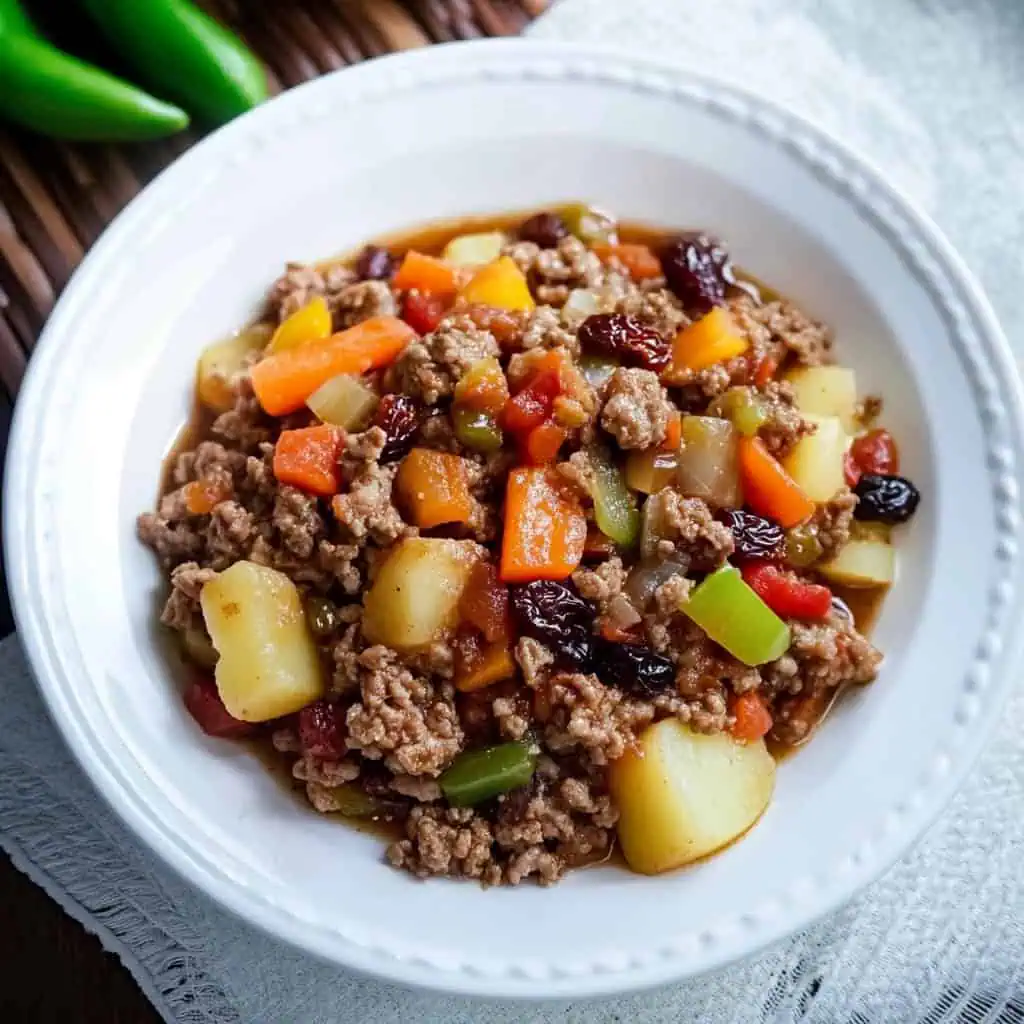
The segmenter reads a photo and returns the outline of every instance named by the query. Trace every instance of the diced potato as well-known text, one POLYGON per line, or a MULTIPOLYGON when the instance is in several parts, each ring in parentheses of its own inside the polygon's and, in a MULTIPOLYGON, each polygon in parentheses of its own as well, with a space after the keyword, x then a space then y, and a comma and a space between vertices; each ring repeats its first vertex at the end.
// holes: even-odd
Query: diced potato
POLYGON ((231 337, 212 344, 205 348, 200 355, 197 366, 197 392, 202 403, 219 413, 232 409, 234 401, 232 383, 248 364, 252 353, 263 350, 272 333, 272 328, 266 324, 257 324, 231 337))
POLYGON ((292 713, 324 695, 324 681, 319 657, 305 618, 302 601, 295 584, 280 571, 242 560, 229 567, 203 587, 200 600, 207 629, 219 656, 215 672, 216 685, 225 707, 232 716, 246 722, 262 722, 292 713))
POLYGON ((609 779, 612 796, 619 811, 618 836, 628 865, 642 874, 656 874, 684 865, 718 850, 750 829, 768 805, 774 787, 775 764, 763 741, 740 743, 727 734, 698 734, 672 717, 647 728, 639 739, 638 749, 632 749, 610 766, 609 779))
POLYGON ((458 266, 480 266, 498 259, 507 240, 505 233, 498 231, 476 233, 457 236, 448 242, 443 252, 443 260, 458 266))
POLYGON ((855 372, 849 368, 837 366, 802 367, 787 374, 786 379, 794 388, 796 405, 801 412, 815 416, 838 417, 847 433, 855 433, 857 428, 856 415, 857 395, 855 372))
POLYGON ((893 582, 895 573, 895 550, 889 542, 877 539, 850 539, 831 561, 818 566, 818 570, 829 580, 851 587, 866 587, 887 586, 893 582))
POLYGON ((366 426, 378 402, 377 392, 359 377, 351 374, 339 374, 325 382, 307 400, 307 405, 322 422, 341 427, 349 431, 359 430, 366 426))
POLYGON ((827 502, 846 486, 844 472, 844 458, 848 443, 848 437, 839 419, 835 417, 821 417, 805 413, 805 418, 816 425, 815 432, 801 439, 783 462, 784 468, 812 501, 827 502))
POLYGON ((435 538, 407 538, 397 545, 380 569, 372 586, 364 599, 363 633, 370 641, 401 649, 412 649, 430 643, 456 624, 459 600, 479 550, 472 542, 435 538))

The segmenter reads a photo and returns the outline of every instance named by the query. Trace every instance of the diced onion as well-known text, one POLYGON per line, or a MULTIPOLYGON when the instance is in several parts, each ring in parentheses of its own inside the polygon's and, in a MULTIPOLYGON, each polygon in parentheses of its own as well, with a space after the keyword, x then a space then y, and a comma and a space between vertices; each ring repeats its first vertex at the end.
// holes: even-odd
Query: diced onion
POLYGON ((711 417, 686 416, 682 422, 683 443, 679 452, 678 485, 683 496, 703 499, 713 506, 724 507, 737 507, 740 503, 739 476, 737 453, 736 429, 728 421, 711 417))

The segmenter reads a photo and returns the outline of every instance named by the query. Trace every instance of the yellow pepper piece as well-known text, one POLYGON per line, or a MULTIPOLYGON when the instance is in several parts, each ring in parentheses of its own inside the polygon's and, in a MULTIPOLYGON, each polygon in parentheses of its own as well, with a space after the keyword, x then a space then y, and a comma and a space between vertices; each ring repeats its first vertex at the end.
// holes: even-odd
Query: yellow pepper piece
POLYGON ((332 327, 331 315, 326 302, 322 296, 316 296, 304 306, 288 317, 277 327, 266 350, 267 354, 272 354, 298 347, 310 341, 325 339, 331 335, 332 327))
POLYGON ((461 291, 459 296, 466 302, 512 311, 531 311, 536 307, 525 277, 515 262, 507 255, 478 269, 461 291))
POLYGON ((672 361, 663 374, 663 379, 669 383, 684 383, 691 373, 742 355, 749 349, 749 341, 737 329, 726 309, 716 307, 699 320, 682 329, 674 339, 672 361))

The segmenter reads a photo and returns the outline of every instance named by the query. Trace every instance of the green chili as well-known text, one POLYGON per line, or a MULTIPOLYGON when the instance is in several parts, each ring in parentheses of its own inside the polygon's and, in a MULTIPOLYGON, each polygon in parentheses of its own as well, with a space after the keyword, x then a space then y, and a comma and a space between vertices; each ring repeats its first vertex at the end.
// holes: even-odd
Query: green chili
POLYGON ((154 87, 172 97, 198 116, 215 123, 224 122, 250 109, 268 97, 266 71, 253 53, 229 30, 187 0, 80 0, 111 43, 154 87))

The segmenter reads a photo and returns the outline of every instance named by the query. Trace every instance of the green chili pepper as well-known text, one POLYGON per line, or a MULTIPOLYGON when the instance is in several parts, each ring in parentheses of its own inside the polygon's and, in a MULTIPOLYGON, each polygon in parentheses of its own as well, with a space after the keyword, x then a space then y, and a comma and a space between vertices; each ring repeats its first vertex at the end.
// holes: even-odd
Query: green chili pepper
POLYGON ((155 87, 176 99, 198 116, 216 123, 226 121, 250 109, 268 97, 266 73, 260 62, 236 36, 218 22, 186 0, 80 0, 110 42, 155 87))
POLYGON ((635 495, 627 487, 622 472, 604 448, 594 446, 587 451, 593 474, 593 491, 592 496, 596 523, 600 530, 622 548, 632 548, 639 536, 641 518, 635 495))
POLYGON ((0 25, 0 114, 28 128, 61 138, 116 141, 137 140, 161 137, 184 129, 190 122, 185 112, 150 95, 91 65, 65 54, 33 33, 22 32, 16 5, 5 0, 0 25))
POLYGON ((474 805, 529 783, 536 766, 536 751, 524 742, 514 742, 465 752, 457 756, 451 765, 439 778, 439 784, 450 804, 457 807, 474 805))
POLYGON ((680 605, 680 609, 713 640, 744 664, 754 666, 776 660, 789 648, 791 636, 789 627, 744 580, 736 567, 724 566, 706 577, 680 605))
POLYGON ((485 412, 455 405, 452 409, 452 417, 454 432, 459 442, 471 450, 487 454, 498 451, 503 444, 503 434, 494 417, 485 412))

